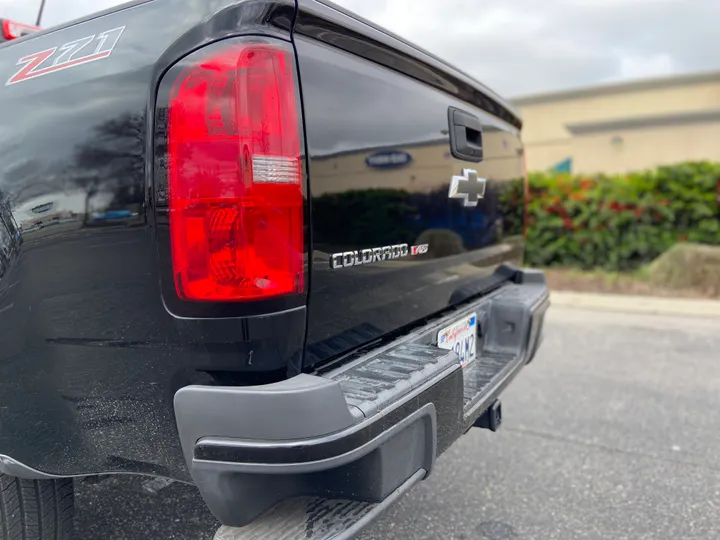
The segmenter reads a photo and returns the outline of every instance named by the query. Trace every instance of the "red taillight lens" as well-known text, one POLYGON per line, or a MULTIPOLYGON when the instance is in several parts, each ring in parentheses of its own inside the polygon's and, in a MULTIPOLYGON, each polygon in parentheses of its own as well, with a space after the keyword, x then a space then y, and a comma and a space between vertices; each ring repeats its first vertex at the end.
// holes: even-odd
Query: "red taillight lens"
POLYGON ((170 231, 173 269, 177 294, 182 299, 200 301, 243 301, 304 292, 303 196, 300 154, 300 137, 292 56, 283 49, 267 44, 246 44, 227 48, 210 55, 184 72, 172 87, 169 105, 168 143, 170 231))
POLYGON ((32 26, 14 22, 9 20, 2 20, 2 34, 5 40, 10 40, 19 38, 27 34, 39 31, 39 27, 32 26))

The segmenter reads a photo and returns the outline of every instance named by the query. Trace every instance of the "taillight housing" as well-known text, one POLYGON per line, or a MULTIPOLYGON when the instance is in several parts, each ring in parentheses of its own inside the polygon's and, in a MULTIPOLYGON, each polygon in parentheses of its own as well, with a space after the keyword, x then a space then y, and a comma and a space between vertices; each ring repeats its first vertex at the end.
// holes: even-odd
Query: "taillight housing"
POLYGON ((292 53, 283 47, 265 43, 236 43, 214 50, 185 69, 172 84, 168 105, 167 142, 168 172, 168 204, 172 267, 176 293, 181 300, 215 302, 251 301, 304 292, 304 204, 299 116, 292 53))
POLYGON ((38 27, 19 23, 6 19, 0 20, 0 24, 2 31, 2 37, 6 40, 16 39, 28 34, 42 30, 38 27))

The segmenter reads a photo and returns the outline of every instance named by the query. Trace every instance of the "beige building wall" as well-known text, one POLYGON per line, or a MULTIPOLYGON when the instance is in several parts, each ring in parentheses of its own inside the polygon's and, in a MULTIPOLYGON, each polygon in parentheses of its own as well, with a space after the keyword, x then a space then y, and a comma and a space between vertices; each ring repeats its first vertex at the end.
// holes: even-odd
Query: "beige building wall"
POLYGON ((573 172, 620 172, 694 159, 719 159, 717 131, 720 120, 720 72, 594 88, 518 99, 515 103, 524 117, 523 138, 526 147, 528 170, 546 170, 569 157, 573 159, 573 172), (601 124, 619 124, 616 129, 601 124), (617 137, 623 139, 623 144, 618 147, 617 137), (715 137, 715 144, 704 138, 715 137))
POLYGON ((582 173, 604 172, 610 174, 641 170, 662 165, 669 165, 687 161, 710 160, 720 162, 720 122, 716 123, 668 127, 663 129, 643 129, 620 131, 612 136, 622 138, 622 144, 613 143, 608 133, 577 136, 573 142, 573 153, 574 157, 573 172, 582 173))
POLYGON ((563 140, 548 142, 525 142, 526 160, 528 171, 542 171, 550 168, 573 155, 572 139, 569 137, 563 140))

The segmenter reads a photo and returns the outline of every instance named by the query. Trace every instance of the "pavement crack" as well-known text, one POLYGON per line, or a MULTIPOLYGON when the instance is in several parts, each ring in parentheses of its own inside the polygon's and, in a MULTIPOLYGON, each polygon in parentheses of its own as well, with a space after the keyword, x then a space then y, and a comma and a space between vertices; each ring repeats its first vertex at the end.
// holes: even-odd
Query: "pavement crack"
POLYGON ((652 459, 661 462, 690 466, 718 473, 720 473, 720 467, 716 467, 703 463, 669 458, 664 456, 637 451, 628 450, 602 444, 579 440, 560 435, 522 428, 506 427, 505 425, 504 430, 525 435, 541 438, 548 440, 573 444, 579 446, 606 451, 610 453, 614 453, 636 457, 642 457, 652 459))

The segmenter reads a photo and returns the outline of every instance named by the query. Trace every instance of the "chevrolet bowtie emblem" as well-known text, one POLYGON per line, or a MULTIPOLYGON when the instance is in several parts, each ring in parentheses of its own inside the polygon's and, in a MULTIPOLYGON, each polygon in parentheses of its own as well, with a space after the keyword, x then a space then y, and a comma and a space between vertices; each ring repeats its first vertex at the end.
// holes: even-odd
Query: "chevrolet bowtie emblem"
POLYGON ((477 177, 477 171, 470 169, 462 169, 462 176, 453 176, 450 186, 448 197, 451 198, 464 199, 463 204, 467 207, 477 206, 478 200, 484 197, 486 185, 486 179, 477 177))

